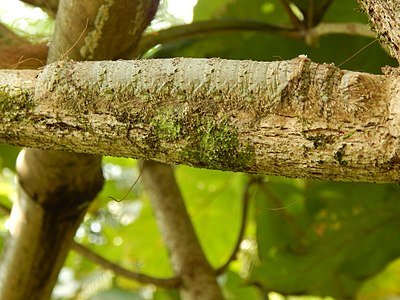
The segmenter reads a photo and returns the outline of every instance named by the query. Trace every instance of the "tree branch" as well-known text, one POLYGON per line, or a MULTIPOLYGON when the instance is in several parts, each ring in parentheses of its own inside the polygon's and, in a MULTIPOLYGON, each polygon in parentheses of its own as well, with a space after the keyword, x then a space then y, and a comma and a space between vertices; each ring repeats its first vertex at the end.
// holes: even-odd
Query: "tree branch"
POLYGON ((157 45, 184 39, 197 38, 202 38, 207 34, 240 31, 249 31, 271 33, 279 34, 290 37, 297 38, 301 37, 296 30, 284 27, 282 27, 258 21, 246 20, 210 20, 208 21, 196 22, 188 24, 179 25, 155 32, 144 35, 140 41, 137 49, 130 49, 124 57, 129 58, 136 58, 138 54, 142 54, 153 47, 157 45))
POLYGON ((237 259, 238 252, 240 251, 240 246, 243 239, 247 223, 248 208, 250 197, 250 193, 249 193, 251 185, 258 179, 256 179, 252 178, 245 186, 244 192, 242 198, 242 210, 240 227, 235 245, 231 254, 227 260, 223 265, 216 269, 216 275, 220 275, 225 272, 231 263, 232 262, 237 259))
POLYGON ((113 272, 117 275, 137 281, 144 284, 153 284, 159 287, 166 288, 177 288, 181 285, 181 280, 177 278, 157 278, 149 276, 144 274, 133 272, 122 267, 117 264, 113 263, 92 251, 92 250, 78 243, 73 242, 71 246, 72 249, 86 258, 99 265, 100 266, 113 272))
POLYGON ((0 113, 4 120, 0 125, 0 141, 5 143, 80 152, 149 159, 176 164, 185 164, 205 168, 335 180, 385 182, 400 181, 399 166, 400 116, 398 105, 399 85, 397 78, 341 70, 332 65, 316 64, 302 56, 289 61, 260 62, 213 59, 177 59, 100 62, 60 62, 46 67, 41 71, 0 71, 0 113))
MULTIPOLYGON (((129 49, 124 56, 129 59, 136 59, 139 55, 144 53, 156 45, 169 43, 185 39, 200 39, 209 34, 224 33, 238 31, 247 31, 277 34, 295 39, 301 39, 305 36, 304 29, 293 29, 274 25, 259 21, 245 20, 212 20, 179 25, 155 32, 144 35, 140 41, 138 47, 134 49, 129 49)), ((321 23, 315 27, 309 29, 309 35, 313 38, 317 38, 324 35, 335 34, 343 34, 363 36, 374 38, 377 37, 367 24, 355 23, 321 23)))
MULTIPOLYGON (((180 279, 175 277, 173 278, 157 278, 128 270, 108 260, 97 254, 90 249, 74 241, 73 241, 71 245, 71 249, 78 253, 87 259, 97 264, 102 267, 111 271, 115 273, 116 275, 131 279, 144 284, 153 284, 159 287, 166 288, 178 288, 181 283, 180 279)), ((10 215, 11 209, 4 205, 5 204, 0 203, 0 211, 7 215, 10 215)))
POLYGON ((294 28, 298 29, 299 30, 305 30, 305 25, 294 13, 287 0, 280 0, 280 1, 289 17, 294 28))
POLYGON ((399 0, 358 0, 361 7, 369 17, 371 21, 371 25, 373 30, 377 32, 379 37, 382 42, 388 46, 393 57, 400 61, 400 32, 399 28, 400 20, 400 15, 399 10, 400 4, 399 0))
POLYGON ((149 161, 145 161, 142 176, 142 180, 151 201, 162 236, 169 251, 172 267, 176 275, 182 279, 183 284, 180 290, 182 298, 188 300, 216 300, 223 299, 215 277, 215 273, 205 256, 198 240, 174 176, 173 169, 167 165, 149 161))
POLYGON ((367 24, 353 22, 351 23, 321 23, 315 27, 311 29, 312 35, 320 36, 332 34, 345 34, 349 35, 362 36, 372 38, 376 38, 376 33, 373 32, 367 24))

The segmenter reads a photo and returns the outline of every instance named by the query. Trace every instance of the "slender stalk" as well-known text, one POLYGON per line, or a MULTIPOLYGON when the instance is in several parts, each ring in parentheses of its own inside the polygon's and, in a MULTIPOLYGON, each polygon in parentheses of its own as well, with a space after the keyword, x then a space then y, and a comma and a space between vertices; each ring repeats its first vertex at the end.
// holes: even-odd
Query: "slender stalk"
POLYGON ((140 273, 134 272, 122 267, 121 266, 110 261, 97 254, 90 249, 78 243, 73 242, 71 248, 82 256, 104 268, 113 272, 117 275, 145 284, 152 284, 159 287, 166 288, 177 288, 181 285, 181 280, 175 277, 173 278, 158 278, 150 276, 140 273))
POLYGON ((198 240, 178 187, 174 175, 172 167, 161 163, 148 161, 144 163, 142 180, 147 191, 155 213, 157 221, 166 245, 170 253, 171 264, 176 275, 181 278, 183 284, 180 289, 181 296, 185 300, 217 300, 222 299, 222 295, 217 283, 215 273, 205 256, 198 240))

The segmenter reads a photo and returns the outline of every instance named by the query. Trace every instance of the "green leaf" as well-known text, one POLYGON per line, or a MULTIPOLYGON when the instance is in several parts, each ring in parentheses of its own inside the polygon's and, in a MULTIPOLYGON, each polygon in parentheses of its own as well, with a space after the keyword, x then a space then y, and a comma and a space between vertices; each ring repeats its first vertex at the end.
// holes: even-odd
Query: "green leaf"
POLYGON ((285 294, 297 294, 302 293, 314 295, 337 297, 341 299, 353 297, 363 281, 381 271, 386 264, 400 255, 400 240, 398 236, 400 205, 400 188, 396 185, 383 185, 323 182, 304 182, 303 186, 298 183, 274 179, 263 187, 257 198, 257 236, 259 247, 260 264, 253 271, 251 276, 252 280, 259 282, 267 289, 285 294))
POLYGON ((217 267, 224 263, 227 258, 230 254, 236 241, 239 229, 241 210, 241 199, 243 184, 246 177, 239 173, 205 170, 181 166, 176 169, 176 175, 183 195, 197 233, 209 260, 217 267))
POLYGON ((234 300, 252 300, 263 299, 262 294, 257 289, 257 288, 251 285, 241 278, 236 272, 229 271, 221 277, 220 282, 222 282, 223 292, 225 299, 234 300))
POLYGON ((194 21, 213 19, 229 18, 257 20, 275 24, 289 24, 289 19, 282 5, 279 0, 253 0, 249 6, 249 1, 245 0, 219 0, 215 1, 203 0, 199 0, 194 10, 194 21))
POLYGON ((15 171, 15 165, 16 159, 21 148, 9 145, 4 144, 0 144, 0 168, 8 168, 13 171, 15 171))

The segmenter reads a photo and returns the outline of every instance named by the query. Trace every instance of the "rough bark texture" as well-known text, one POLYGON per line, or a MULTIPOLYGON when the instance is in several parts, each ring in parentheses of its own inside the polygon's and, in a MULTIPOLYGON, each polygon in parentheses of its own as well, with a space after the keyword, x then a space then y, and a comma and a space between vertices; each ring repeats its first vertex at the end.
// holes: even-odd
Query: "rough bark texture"
POLYGON ((63 41, 63 43, 53 43, 49 51, 51 56, 58 56, 64 59, 69 58, 76 60, 93 60, 116 59, 124 57, 124 53, 139 41, 143 31, 148 25, 154 16, 158 5, 158 0, 134 0, 116 0, 90 1, 72 0, 70 1, 60 1, 59 10, 57 16, 57 25, 54 36, 54 40, 63 41), (78 12, 84 12, 83 18, 70 18, 78 12))
POLYGON ((19 190, 18 202, 14 203, 10 219, 10 235, 3 251, 2 262, 0 266, 0 299, 48 299, 51 294, 52 288, 56 282, 59 269, 62 265, 69 248, 69 244, 74 236, 88 205, 102 185, 102 175, 100 167, 100 158, 88 160, 82 165, 88 155, 74 155, 74 160, 66 156, 63 160, 58 152, 46 152, 46 160, 44 160, 43 151, 31 149, 28 151, 24 150, 19 157, 18 171, 20 184, 23 188, 19 190))
POLYGON ((186 164, 206 168, 324 179, 381 182, 395 182, 399 180, 399 117, 398 84, 395 78, 341 70, 332 65, 313 63, 304 56, 290 61, 272 62, 233 61, 214 59, 178 59, 81 63, 60 62, 45 68, 36 79, 22 81, 31 88, 5 87, 19 71, 2 73, 0 111, 6 119, 0 126, 0 142, 54 149, 68 149, 72 151, 151 159, 163 162, 186 164))
MULTIPOLYGON (((20 155, 17 169, 21 188, 21 197, 13 208, 11 222, 12 231, 2 254, 1 271, 0 299, 14 300, 21 299, 48 299, 56 281, 58 272, 62 266, 75 232, 83 217, 87 206, 101 188, 103 180, 101 173, 101 160, 99 156, 76 154, 62 152, 25 149, 20 155), (34 241, 30 243, 32 237, 34 241)), ((60 58, 70 57, 76 60, 113 58, 138 39, 154 14, 155 1, 115 1, 111 0, 97 1, 77 1, 61 0, 58 11, 55 34, 50 50, 48 61, 53 62, 60 58), (123 43, 122 39, 129 35, 133 41, 123 43), (110 42, 114 41, 121 44, 115 45, 110 42), (146 14, 140 9, 147 9, 146 14)), ((4 121, 8 120, 4 113, 4 121)))
POLYGON ((144 162, 144 166, 142 176, 142 180, 151 200, 158 224, 170 254, 172 266, 175 272, 182 280, 183 286, 180 290, 183 299, 188 300, 215 300, 222 299, 222 295, 216 282, 215 273, 205 257, 195 233, 174 176, 173 169, 168 165, 155 162, 144 162))
POLYGON ((391 53, 393 57, 400 61, 400 2, 397 0, 358 0, 361 6, 369 17, 372 28, 374 30, 377 32, 380 39, 384 44, 388 45, 391 53))

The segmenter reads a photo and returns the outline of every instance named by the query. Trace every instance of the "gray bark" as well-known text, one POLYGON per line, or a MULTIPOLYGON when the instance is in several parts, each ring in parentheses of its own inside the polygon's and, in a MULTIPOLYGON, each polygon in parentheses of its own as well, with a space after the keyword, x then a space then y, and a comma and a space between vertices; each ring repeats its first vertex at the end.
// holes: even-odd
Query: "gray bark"
POLYGON ((270 62, 234 61, 215 59, 179 59, 103 62, 60 62, 50 65, 37 74, 14 71, 0 72, 1 99, 0 112, 5 117, 0 126, 0 142, 42 148, 150 159, 168 163, 185 164, 205 168, 335 180, 381 182, 397 182, 400 176, 398 170, 399 129, 398 84, 396 78, 341 70, 330 64, 315 64, 303 56, 290 61, 270 62))

